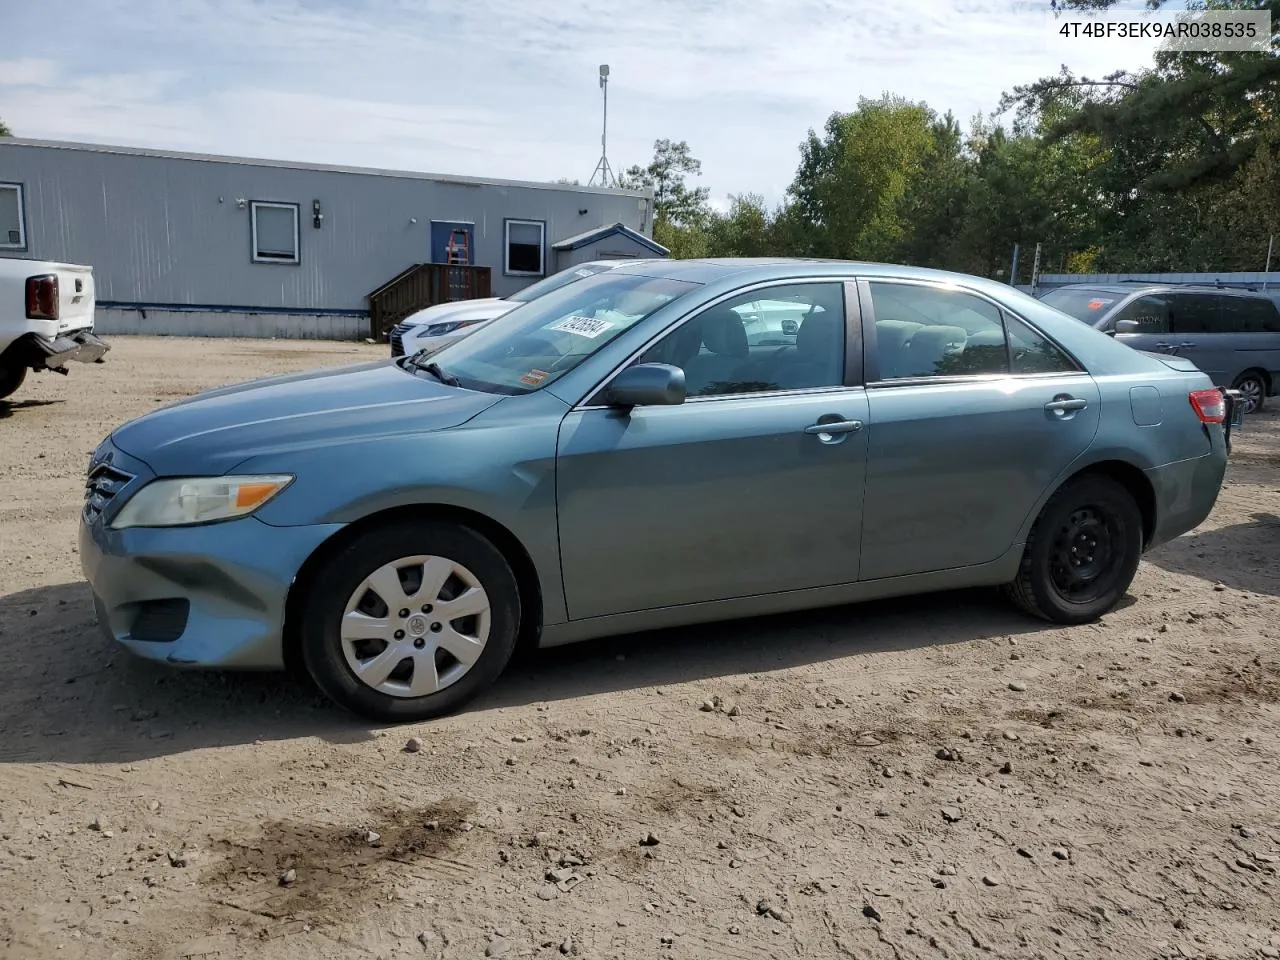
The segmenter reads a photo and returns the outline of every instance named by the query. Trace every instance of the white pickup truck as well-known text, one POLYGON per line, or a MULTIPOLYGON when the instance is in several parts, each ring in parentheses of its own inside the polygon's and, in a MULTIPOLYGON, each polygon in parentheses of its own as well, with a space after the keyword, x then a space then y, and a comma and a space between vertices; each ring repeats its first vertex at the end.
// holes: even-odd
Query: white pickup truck
POLYGON ((93 334, 96 300, 92 267, 26 259, 0 257, 0 399, 16 391, 24 381, 28 370, 50 370, 66 375, 68 362, 101 362, 109 346, 93 334))

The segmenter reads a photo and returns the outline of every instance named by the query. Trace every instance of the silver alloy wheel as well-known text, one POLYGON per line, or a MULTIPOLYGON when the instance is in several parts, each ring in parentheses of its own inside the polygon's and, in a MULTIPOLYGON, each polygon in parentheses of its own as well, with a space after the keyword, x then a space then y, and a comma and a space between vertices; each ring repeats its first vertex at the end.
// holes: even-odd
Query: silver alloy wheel
POLYGON ((1252 376, 1242 378, 1237 384, 1235 388, 1241 392, 1241 403, 1243 411, 1246 415, 1255 413, 1258 409, 1262 400, 1263 385, 1260 378, 1252 376))
POLYGON ((379 567, 359 585, 348 600, 339 632, 346 662, 358 679, 378 692, 399 698, 422 697, 446 688, 463 677, 481 656, 491 629, 490 600, 476 576, 464 566, 447 558, 426 555, 406 557, 379 567))

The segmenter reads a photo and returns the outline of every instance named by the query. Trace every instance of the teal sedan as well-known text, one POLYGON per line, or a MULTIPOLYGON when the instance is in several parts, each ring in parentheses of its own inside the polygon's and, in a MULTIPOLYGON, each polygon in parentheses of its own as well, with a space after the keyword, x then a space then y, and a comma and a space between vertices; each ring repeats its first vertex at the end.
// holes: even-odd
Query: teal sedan
POLYGON ((103 631, 135 654, 181 667, 269 669, 300 665, 335 702, 374 719, 417 720, 454 710, 491 685, 521 642, 551 646, 613 634, 965 587, 998 586, 1029 615, 1065 625, 1091 622, 1113 608, 1129 588, 1143 551, 1197 527, 1211 512, 1224 477, 1229 437, 1228 398, 1187 360, 1138 352, 1007 286, 965 275, 864 262, 725 260, 640 262, 586 278, 517 308, 478 332, 433 354, 274 378, 212 391, 125 423, 98 447, 89 466, 79 548, 103 631))

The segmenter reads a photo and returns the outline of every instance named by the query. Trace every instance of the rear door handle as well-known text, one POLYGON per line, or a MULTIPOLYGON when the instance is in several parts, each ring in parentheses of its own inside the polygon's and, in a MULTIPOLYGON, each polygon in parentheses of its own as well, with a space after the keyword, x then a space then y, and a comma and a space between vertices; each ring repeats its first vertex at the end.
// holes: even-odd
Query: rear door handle
POLYGON ((1059 414, 1082 410, 1087 407, 1087 400, 1080 398, 1059 398, 1045 404, 1045 410, 1051 412, 1059 414))
POLYGON ((1197 346, 1197 342, 1184 341, 1179 344, 1179 347, 1184 348, 1193 348, 1197 346))
POLYGON ((858 432, 863 426, 863 422, 858 420, 842 420, 829 422, 820 422, 804 428, 804 433, 811 435, 836 434, 844 434, 858 432))
POLYGON ((1154 345, 1156 350, 1163 351, 1170 351, 1175 349, 1173 345, 1166 342, 1158 342, 1154 345))

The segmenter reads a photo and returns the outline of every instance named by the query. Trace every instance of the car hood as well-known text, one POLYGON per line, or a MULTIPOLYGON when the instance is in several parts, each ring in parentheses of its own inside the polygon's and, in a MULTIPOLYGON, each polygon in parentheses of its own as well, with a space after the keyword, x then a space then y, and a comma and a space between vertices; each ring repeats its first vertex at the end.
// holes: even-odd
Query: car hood
POLYGON ((403 325, 417 326, 426 324, 491 319, 509 311, 518 305, 516 302, 499 298, 484 298, 438 304, 411 314, 402 321, 403 325))
POLYGON ((112 435, 112 442, 126 453, 146 463, 158 476, 221 475, 250 457, 374 437, 442 430, 465 422, 500 400, 499 396, 446 386, 428 375, 408 373, 393 362, 382 361, 257 380, 207 392, 153 412, 120 426, 112 435))

